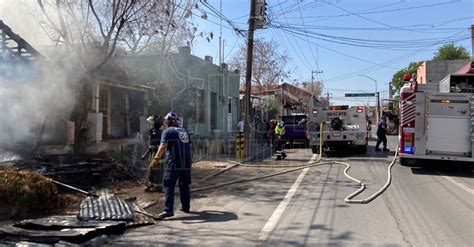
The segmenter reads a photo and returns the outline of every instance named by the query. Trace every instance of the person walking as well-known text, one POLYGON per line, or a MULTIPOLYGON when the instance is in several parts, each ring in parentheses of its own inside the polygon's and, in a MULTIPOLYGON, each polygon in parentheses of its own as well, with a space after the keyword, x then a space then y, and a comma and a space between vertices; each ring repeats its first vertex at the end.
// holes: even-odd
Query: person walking
POLYGON ((169 112, 164 118, 167 128, 163 131, 160 145, 154 158, 153 162, 157 162, 164 155, 166 155, 166 166, 164 174, 163 185, 165 200, 165 204, 164 211, 156 216, 155 218, 160 220, 166 218, 174 216, 174 198, 175 188, 177 181, 179 186, 181 206, 180 211, 187 213, 190 213, 190 199, 191 169, 192 163, 191 140, 188 132, 183 128, 179 126, 179 122, 178 115, 174 112, 169 112))
POLYGON ((285 134, 285 128, 284 123, 283 121, 279 121, 276 126, 275 129, 276 146, 276 150, 277 160, 280 160, 286 158, 287 155, 286 154, 283 150, 284 142, 283 137, 285 134))
POLYGON ((378 139, 376 144, 375 151, 381 151, 379 147, 382 142, 383 144, 383 151, 389 151, 389 149, 387 149, 387 139, 386 135, 387 127, 387 122, 388 118, 387 116, 383 116, 381 120, 379 121, 377 129, 377 135, 378 139))

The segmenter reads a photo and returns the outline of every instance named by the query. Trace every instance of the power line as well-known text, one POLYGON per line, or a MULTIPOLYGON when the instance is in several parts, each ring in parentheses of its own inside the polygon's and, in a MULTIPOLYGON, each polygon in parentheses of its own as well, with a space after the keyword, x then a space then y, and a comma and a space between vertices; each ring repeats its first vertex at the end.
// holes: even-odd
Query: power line
MULTIPOLYGON (((351 13, 335 15, 313 16, 308 16, 303 18, 308 19, 315 19, 322 18, 325 20, 324 18, 330 18, 330 19, 338 17, 344 17, 356 15, 364 15, 379 14, 393 12, 406 11, 404 10, 412 11, 425 8, 429 8, 434 7, 451 4, 458 2, 456 1, 449 1, 447 2, 437 3, 431 4, 427 4, 421 5, 402 8, 388 9, 389 10, 370 11, 366 10, 361 12, 355 13, 351 13)), ((394 3, 387 5, 389 6, 394 5, 399 3, 397 2, 398 3, 394 3)), ((291 19, 296 19, 296 17, 292 17, 294 18, 288 18, 291 19)), ((333 4, 327 3, 331 6, 333 4)))
POLYGON ((347 37, 337 36, 324 34, 306 30, 294 27, 285 27, 272 25, 273 28, 281 29, 294 34, 297 35, 320 40, 335 43, 352 46, 379 49, 385 49, 396 50, 412 48, 417 48, 424 47, 430 44, 440 44, 448 42, 456 42, 466 40, 471 37, 467 35, 460 37, 455 37, 451 35, 447 37, 426 39, 412 40, 383 40, 351 38, 347 37))
MULTIPOLYGON (((317 69, 319 69, 318 62, 315 56, 313 51, 313 47, 311 43, 308 43, 310 48, 310 51, 314 61, 315 61, 317 69)), ((303 17, 301 7, 298 1, 299 12, 303 26, 305 29, 306 27, 303 17)))
MULTIPOLYGON (((218 18, 221 18, 233 28, 236 32, 240 38, 242 38, 245 42, 246 35, 242 32, 243 30, 239 28, 227 17, 221 13, 210 4, 205 1, 202 1, 201 4, 202 4, 213 13, 210 15, 212 15, 218 18)), ((261 51, 259 47, 255 47, 260 53, 267 61, 267 62, 275 68, 283 77, 290 78, 290 76, 275 64, 275 62, 268 58, 265 53, 261 51)))
MULTIPOLYGON (((285 38, 289 41, 290 46, 292 47, 295 52, 295 53, 300 60, 304 63, 309 70, 311 70, 311 64, 307 58, 305 54, 302 50, 297 40, 293 37, 294 41, 295 39, 295 44, 298 48, 300 52, 302 54, 303 60, 298 53, 298 49, 297 51, 295 47, 294 48, 293 42, 290 41, 286 33, 284 33, 285 38)), ((282 16, 286 18, 285 14, 283 13, 282 16)), ((281 10, 281 6, 280 4, 280 8, 281 10)), ((281 11, 283 12, 283 10, 281 11)))
MULTIPOLYGON (((391 25, 384 23, 371 19, 359 14, 346 9, 339 6, 335 4, 328 2, 324 0, 322 0, 326 3, 348 13, 356 16, 362 19, 385 26, 393 28, 397 28, 401 30, 410 31, 412 30, 407 29, 399 28, 392 25, 391 25)), ((419 30, 418 32, 420 32, 419 30)))

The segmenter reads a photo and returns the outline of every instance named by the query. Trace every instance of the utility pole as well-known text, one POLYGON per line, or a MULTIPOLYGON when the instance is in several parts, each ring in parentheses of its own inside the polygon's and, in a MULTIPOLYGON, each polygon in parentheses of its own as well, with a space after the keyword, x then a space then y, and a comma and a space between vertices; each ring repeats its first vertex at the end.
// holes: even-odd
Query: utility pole
POLYGON ((311 106, 313 109, 314 105, 314 100, 315 102, 314 95, 314 74, 319 74, 324 72, 322 71, 316 71, 318 70, 314 71, 312 69, 311 74, 311 106))
POLYGON ((393 95, 393 91, 392 82, 390 82, 388 83, 389 87, 389 99, 392 100, 393 95))
POLYGON ((330 96, 333 94, 328 92, 326 93, 327 97, 327 102, 328 106, 330 106, 330 102, 329 104, 330 100, 330 96))
POLYGON ((471 59, 474 60, 474 24, 472 25, 471 26, 471 59))
POLYGON ((316 71, 318 70, 314 71, 312 69, 311 74, 311 91, 312 89, 311 93, 313 93, 314 89, 314 83, 313 85, 314 81, 314 74, 320 74, 324 72, 322 71, 316 71))
POLYGON ((249 27, 247 37, 247 55, 246 68, 245 89, 244 105, 245 109, 244 114, 244 127, 245 149, 245 154, 248 156, 250 148, 249 149, 250 139, 250 123, 251 101, 250 97, 251 91, 251 79, 252 73, 253 51, 254 38, 255 24, 255 14, 256 0, 251 0, 250 6, 249 23, 249 27))

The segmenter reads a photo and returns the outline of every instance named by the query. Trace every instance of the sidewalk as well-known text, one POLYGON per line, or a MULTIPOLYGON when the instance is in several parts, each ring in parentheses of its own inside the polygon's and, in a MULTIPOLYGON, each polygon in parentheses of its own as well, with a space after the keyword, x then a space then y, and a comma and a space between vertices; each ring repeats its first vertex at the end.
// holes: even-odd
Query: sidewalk
POLYGON ((234 158, 230 160, 233 160, 242 163, 254 163, 261 162, 266 159, 272 156, 272 147, 268 146, 264 143, 260 143, 252 142, 250 144, 249 153, 246 158, 238 160, 234 158))

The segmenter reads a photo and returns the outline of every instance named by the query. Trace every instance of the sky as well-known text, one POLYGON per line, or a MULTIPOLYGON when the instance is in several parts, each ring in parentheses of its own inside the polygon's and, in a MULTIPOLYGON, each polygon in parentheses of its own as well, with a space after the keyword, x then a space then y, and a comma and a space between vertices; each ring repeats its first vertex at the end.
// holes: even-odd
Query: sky
MULTIPOLYGON (((451 42, 464 46, 471 53, 470 25, 474 23, 474 0, 267 0, 268 26, 264 29, 256 30, 255 37, 278 43, 280 52, 288 55, 290 59, 287 66, 292 72, 285 82, 311 82, 311 71, 323 72, 314 74, 315 81, 321 81, 325 89, 323 94, 330 93, 332 103, 353 105, 370 103, 374 104, 375 100, 367 98, 345 98, 344 93, 365 92, 375 92, 375 79, 382 98, 388 98, 388 84, 395 72, 405 67, 411 62, 429 60, 443 43, 451 42)), ((27 41, 38 46, 45 45, 51 41, 44 35, 36 17, 40 15, 36 0, 0 0, 0 17, 27 41)), ((245 31, 249 28, 247 23, 250 4, 250 0, 207 0, 208 5, 213 7, 216 12, 221 13, 226 18, 222 22, 222 38, 224 42, 224 62, 228 62, 239 51, 239 47, 245 44, 245 38, 237 34, 232 27, 245 31)), ((196 37, 192 50, 193 55, 203 58, 207 55, 214 56, 214 63, 218 63, 220 27, 221 19, 201 2, 198 7, 207 13, 208 20, 199 18, 200 14, 196 10, 193 21, 199 25, 199 32, 212 32, 215 36, 210 42, 196 37)))
MULTIPOLYGON (((293 70, 288 81, 311 81, 311 71, 323 72, 314 74, 316 80, 322 82, 325 89, 323 94, 329 93, 333 104, 374 104, 375 100, 368 98, 345 98, 343 94, 354 92, 375 92, 375 82, 382 98, 388 98, 388 84, 395 72, 407 66, 410 62, 430 60, 439 47, 446 43, 452 42, 456 45, 463 45, 471 54, 470 25, 474 23, 474 0, 315 0, 267 0, 267 9, 269 24, 265 29, 256 30, 255 37, 276 41, 279 45, 279 51, 289 56, 288 68, 293 70)), ((224 63, 237 53, 246 40, 235 33, 228 22, 242 30, 248 30, 249 0, 208 0, 207 2, 226 17, 227 21, 223 21, 222 36, 224 43, 224 63), (222 12, 220 7, 222 1, 222 12)), ((211 42, 198 39, 193 48, 193 54, 200 57, 210 55, 214 57, 214 61, 218 61, 220 28, 220 19, 204 6, 200 7, 209 14, 208 20, 198 20, 199 29, 214 33, 215 37, 211 42)))

